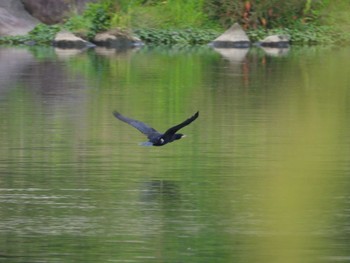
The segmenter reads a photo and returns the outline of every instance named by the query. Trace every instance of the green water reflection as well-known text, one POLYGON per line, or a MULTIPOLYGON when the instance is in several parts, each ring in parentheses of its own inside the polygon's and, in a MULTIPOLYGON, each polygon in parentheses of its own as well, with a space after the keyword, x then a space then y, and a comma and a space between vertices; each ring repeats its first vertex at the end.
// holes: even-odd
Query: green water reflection
POLYGON ((74 54, 52 49, 0 49, 0 111, 1 117, 0 140, 0 261, 11 262, 318 262, 348 261, 350 257, 348 248, 350 211, 349 146, 350 89, 349 68, 350 49, 344 48, 293 48, 284 56, 271 56, 258 49, 232 51, 201 48, 146 48, 121 52, 99 49, 74 54), (163 147, 139 147, 138 143, 146 140, 142 134, 114 118, 113 109, 143 121, 160 130, 164 130, 200 110, 200 118, 183 130, 187 138, 163 147))

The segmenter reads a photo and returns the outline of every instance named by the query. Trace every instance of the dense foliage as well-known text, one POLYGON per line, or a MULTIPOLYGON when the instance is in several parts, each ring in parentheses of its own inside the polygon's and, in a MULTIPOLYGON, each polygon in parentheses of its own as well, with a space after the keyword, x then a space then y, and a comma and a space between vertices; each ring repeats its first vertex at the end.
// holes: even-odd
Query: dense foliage
POLYGON ((118 1, 102 0, 98 3, 89 4, 85 13, 80 17, 74 17, 65 24, 70 25, 69 29, 79 29, 86 32, 89 37, 102 30, 111 27, 132 28, 139 37, 147 43, 164 44, 201 44, 210 41, 226 28, 238 21, 246 30, 252 41, 258 41, 268 35, 277 33, 289 35, 294 43, 312 44, 317 43, 331 43, 335 41, 343 41, 350 38, 349 34, 345 34, 348 30, 339 31, 336 26, 343 22, 328 23, 331 19, 336 20, 341 10, 350 10, 350 4, 340 0, 293 0, 289 1, 279 0, 239 0, 235 1, 229 0, 200 0, 196 1, 176 0, 138 0, 130 1, 122 0, 118 1), (331 15, 337 12, 337 16, 331 15))
POLYGON ((115 12, 114 6, 111 1, 102 1, 99 3, 89 3, 84 13, 81 15, 74 16, 69 19, 63 26, 65 28, 72 31, 78 32, 84 36, 84 35, 88 38, 92 38, 97 33, 102 31, 107 30, 111 27, 111 23, 112 17, 115 12))
POLYGON ((43 24, 38 24, 35 28, 26 35, 20 36, 12 36, 4 37, 0 38, 0 44, 12 44, 16 45, 23 44, 31 45, 32 44, 36 44, 43 45, 50 44, 54 38, 56 34, 61 28, 60 26, 56 25, 51 25, 51 26, 43 24))
POLYGON ((137 34, 145 43, 158 44, 170 45, 177 44, 186 44, 184 45, 193 44, 205 44, 211 41, 217 37, 218 33, 217 31, 213 30, 186 29, 181 30, 159 29, 141 29, 135 30, 135 34, 137 34))
POLYGON ((285 26, 289 26, 297 20, 309 21, 313 21, 317 19, 318 15, 317 11, 323 8, 327 1, 297 0, 284 1, 278 0, 258 1, 260 0, 244 1, 218 0, 206 0, 205 10, 213 20, 220 21, 220 24, 227 27, 235 22, 239 22, 245 29, 262 27, 269 28, 285 26))

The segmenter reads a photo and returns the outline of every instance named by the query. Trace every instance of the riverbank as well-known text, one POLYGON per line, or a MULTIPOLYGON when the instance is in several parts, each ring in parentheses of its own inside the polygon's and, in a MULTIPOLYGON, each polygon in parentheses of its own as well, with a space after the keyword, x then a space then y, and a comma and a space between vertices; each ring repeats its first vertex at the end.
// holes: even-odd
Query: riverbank
MULTIPOLYGON (((53 25, 49 25, 42 23, 37 24, 28 34, 0 37, 0 44, 13 45, 51 45, 57 33, 62 30, 69 31, 90 42, 97 33, 117 28, 125 29, 140 39, 146 44, 157 45, 196 45, 207 44, 224 32, 226 28, 230 26, 227 22, 220 22, 220 16, 204 12, 204 4, 202 0, 195 4, 183 3, 182 9, 172 1, 162 5, 154 3, 153 5, 141 4, 126 7, 121 5, 118 9, 112 1, 102 0, 96 3, 88 3, 84 13, 71 15, 68 19, 53 25)), ((339 21, 331 15, 338 10, 332 8, 328 14, 328 21, 313 18, 304 10, 291 20, 288 13, 284 14, 281 10, 265 19, 262 10, 257 11, 260 16, 255 19, 251 11, 251 6, 245 4, 243 14, 233 15, 229 18, 232 23, 237 22, 233 20, 234 16, 243 27, 252 43, 257 42, 270 35, 285 35, 289 36, 291 44, 298 45, 322 44, 323 45, 345 43, 350 42, 350 35, 348 30, 339 26, 344 21, 339 21), (282 19, 277 16, 286 15, 282 19)), ((342 10, 346 10, 346 5, 342 10)))
MULTIPOLYGON (((350 42, 350 34, 337 31, 333 28, 328 26, 316 26, 309 24, 304 24, 294 28, 273 28, 268 30, 263 28, 245 31, 252 43, 260 41, 267 36, 276 34, 289 36, 291 45, 320 45, 341 44, 350 42)), ((200 45, 209 43, 222 33, 218 30, 201 28, 169 29, 141 28, 129 32, 142 40, 145 44, 156 45, 200 45)), ((25 35, 0 37, 0 45, 51 45, 57 33, 66 27, 59 25, 50 26, 43 24, 38 24, 34 29, 25 35)), ((89 37, 85 36, 81 36, 84 40, 91 41, 89 37)))

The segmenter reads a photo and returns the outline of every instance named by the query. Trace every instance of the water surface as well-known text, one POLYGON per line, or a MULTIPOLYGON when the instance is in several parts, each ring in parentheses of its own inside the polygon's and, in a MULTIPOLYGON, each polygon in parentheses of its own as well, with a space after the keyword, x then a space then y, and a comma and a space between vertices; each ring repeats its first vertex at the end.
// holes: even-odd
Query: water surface
POLYGON ((287 52, 272 54, 256 48, 249 50, 216 50, 206 47, 184 48, 145 48, 123 52, 101 49, 78 52, 57 50, 50 48, 3 48, 0 53, 0 262, 276 262, 350 262, 349 240, 350 228, 349 156, 350 105, 349 48, 294 47, 287 52), (137 130, 112 117, 113 110, 143 121, 161 131, 184 120, 199 109, 200 117, 182 131, 188 136, 184 139, 161 147, 140 147, 138 143, 146 140, 137 130))

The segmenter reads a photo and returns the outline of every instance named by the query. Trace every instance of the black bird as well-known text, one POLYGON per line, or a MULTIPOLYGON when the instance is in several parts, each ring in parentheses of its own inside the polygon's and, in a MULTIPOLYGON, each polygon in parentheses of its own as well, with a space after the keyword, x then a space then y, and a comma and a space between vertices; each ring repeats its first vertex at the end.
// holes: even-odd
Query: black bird
POLYGON ((147 136, 149 140, 148 142, 142 143, 142 145, 147 146, 162 146, 166 144, 185 137, 185 134, 175 133, 179 130, 188 125, 192 122, 199 116, 199 112, 197 112, 191 117, 179 124, 170 128, 163 134, 159 132, 153 128, 141 122, 124 116, 115 110, 113 113, 115 117, 124 122, 125 122, 134 127, 147 136))

